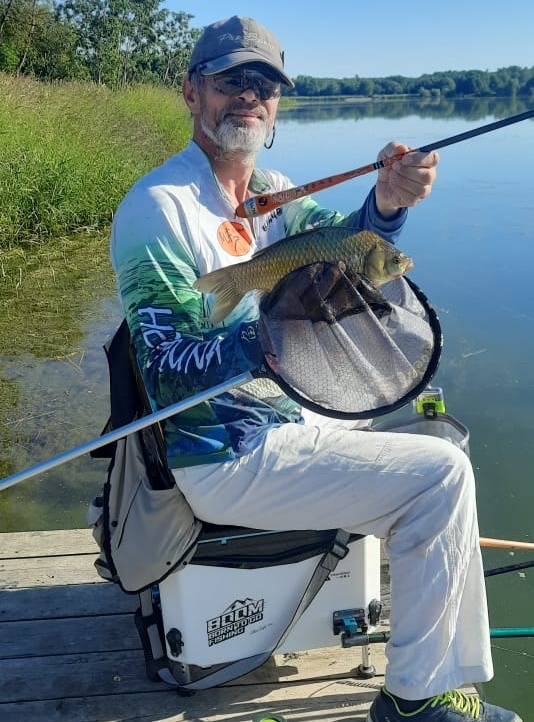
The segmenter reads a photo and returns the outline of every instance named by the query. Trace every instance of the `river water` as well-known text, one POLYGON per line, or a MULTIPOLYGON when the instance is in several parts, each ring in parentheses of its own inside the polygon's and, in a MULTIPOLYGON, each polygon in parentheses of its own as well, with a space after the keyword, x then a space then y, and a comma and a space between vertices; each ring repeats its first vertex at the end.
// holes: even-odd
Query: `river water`
MULTIPOLYGON (((445 339, 442 360, 433 383, 444 388, 448 411, 469 427, 471 456, 477 475, 481 535, 534 541, 533 503, 534 499, 534 285, 534 184, 531 165, 534 142, 534 122, 530 120, 442 149, 438 177, 433 194, 411 212, 399 246, 416 261, 411 276, 430 298, 440 317, 445 339)), ((26 353, 11 354, 6 324, 0 326, 0 379, 13 403, 0 422, 0 467, 3 477, 99 435, 108 413, 107 372, 102 345, 122 317, 112 286, 95 272, 93 295, 67 353, 58 356, 26 353)), ((283 170, 297 185, 373 162, 379 149, 394 138, 415 148, 528 109, 524 104, 506 100, 451 102, 421 106, 401 102, 327 105, 321 104, 280 113, 274 146, 262 153, 261 165, 283 170)), ((106 462, 80 458, 0 493, 0 531, 84 527, 87 501, 100 489, 106 462)), ((515 708, 528 721, 534 709, 534 640, 528 638, 494 639, 495 680, 485 690, 491 701, 515 708)), ((533 627, 534 568, 487 578, 491 627, 533 627)), ((316 194, 317 201, 346 213, 359 206, 375 178, 369 174, 316 194)), ((487 569, 534 558, 534 553, 484 550, 485 565, 487 569)), ((76 290, 68 287, 59 307, 66 307, 76 290)), ((38 320, 41 334, 47 334, 47 315, 38 320)))

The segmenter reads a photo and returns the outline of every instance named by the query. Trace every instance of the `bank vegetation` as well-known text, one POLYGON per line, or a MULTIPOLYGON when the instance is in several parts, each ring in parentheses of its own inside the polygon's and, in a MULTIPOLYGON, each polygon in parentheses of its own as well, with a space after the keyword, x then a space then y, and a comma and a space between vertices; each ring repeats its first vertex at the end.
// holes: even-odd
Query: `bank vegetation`
POLYGON ((102 229, 107 227, 118 204, 131 184, 147 171, 184 147, 191 133, 188 109, 175 90, 150 85, 129 87, 114 91, 105 86, 86 82, 44 83, 31 78, 15 77, 0 73, 0 125, 2 132, 0 139, 0 189, 0 250, 5 252, 14 246, 38 242, 82 229, 102 229))

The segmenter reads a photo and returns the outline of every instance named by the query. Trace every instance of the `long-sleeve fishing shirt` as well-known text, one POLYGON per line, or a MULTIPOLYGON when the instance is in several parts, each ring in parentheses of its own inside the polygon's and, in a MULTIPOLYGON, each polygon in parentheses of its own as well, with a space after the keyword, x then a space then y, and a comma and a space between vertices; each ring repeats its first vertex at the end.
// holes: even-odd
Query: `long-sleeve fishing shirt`
MULTIPOLYGON (((405 220, 406 210, 387 221, 377 211, 373 189, 360 209, 347 216, 321 207, 310 196, 287 204, 269 214, 249 220, 238 219, 203 150, 192 140, 188 147, 136 183, 119 206, 112 225, 111 260, 117 276, 118 290, 131 333, 138 364, 154 411, 257 367, 261 357, 257 336, 258 305, 253 293, 247 294, 229 316, 216 326, 208 320, 214 297, 202 294, 192 286, 197 277, 212 270, 250 259, 255 252, 287 236, 318 226, 344 226, 372 230, 394 243, 405 220)), ((163 424, 171 468, 226 461, 252 449, 268 425, 301 421, 300 409, 271 382, 253 381, 173 416, 163 424)), ((277 171, 255 169, 250 182, 250 191, 255 194, 277 192, 294 186, 290 180, 277 171)))

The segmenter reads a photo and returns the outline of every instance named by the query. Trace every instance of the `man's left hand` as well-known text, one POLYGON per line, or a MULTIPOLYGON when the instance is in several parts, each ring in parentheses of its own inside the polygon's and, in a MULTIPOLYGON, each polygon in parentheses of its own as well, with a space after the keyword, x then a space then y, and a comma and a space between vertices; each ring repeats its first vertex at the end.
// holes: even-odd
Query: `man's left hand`
POLYGON ((436 167, 439 161, 439 154, 435 151, 424 153, 417 151, 408 152, 411 148, 394 140, 383 148, 378 155, 379 160, 403 154, 401 158, 397 160, 391 165, 379 170, 375 191, 376 204, 381 215, 387 218, 396 214, 400 208, 410 207, 415 205, 430 194, 437 174, 436 167))

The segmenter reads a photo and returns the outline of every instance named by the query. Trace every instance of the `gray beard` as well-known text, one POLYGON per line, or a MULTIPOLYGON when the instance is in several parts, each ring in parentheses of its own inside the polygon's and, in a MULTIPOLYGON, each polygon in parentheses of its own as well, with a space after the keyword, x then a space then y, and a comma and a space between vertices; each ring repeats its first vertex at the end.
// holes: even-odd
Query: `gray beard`
POLYGON ((233 119, 226 118, 221 121, 217 120, 215 130, 208 126, 203 113, 200 118, 202 130, 206 137, 210 139, 217 149, 219 159, 237 160, 246 165, 253 164, 258 154, 266 140, 270 132, 265 123, 257 127, 249 127, 245 125, 237 125, 233 119))

